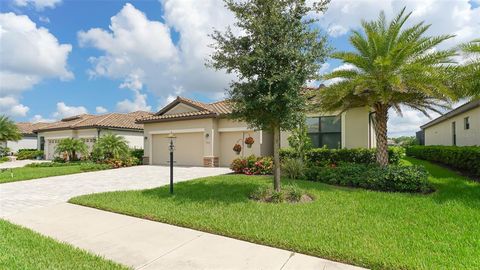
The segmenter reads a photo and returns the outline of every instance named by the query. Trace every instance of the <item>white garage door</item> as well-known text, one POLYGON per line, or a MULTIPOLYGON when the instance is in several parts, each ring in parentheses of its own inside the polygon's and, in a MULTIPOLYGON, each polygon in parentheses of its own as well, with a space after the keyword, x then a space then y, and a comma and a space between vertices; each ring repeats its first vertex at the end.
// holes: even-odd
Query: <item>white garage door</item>
POLYGON ((254 154, 259 155, 259 153, 255 153, 254 148, 248 148, 244 143, 245 138, 250 136, 256 137, 253 132, 220 132, 220 150, 219 165, 223 167, 229 167, 233 160, 239 157, 252 155, 254 154), (234 145, 238 143, 238 144, 242 145, 242 149, 241 153, 237 155, 233 150, 234 145))
MULTIPOLYGON (((203 133, 186 133, 176 134, 174 157, 174 164, 180 166, 203 166, 204 146, 203 133)), ((166 138, 166 134, 152 135, 152 163, 155 165, 169 165, 169 152, 168 147, 170 140, 166 138)))
POLYGON ((47 152, 46 159, 49 160, 53 160, 56 154, 55 153, 56 147, 60 139, 48 139, 47 142, 47 147, 46 145, 47 152))

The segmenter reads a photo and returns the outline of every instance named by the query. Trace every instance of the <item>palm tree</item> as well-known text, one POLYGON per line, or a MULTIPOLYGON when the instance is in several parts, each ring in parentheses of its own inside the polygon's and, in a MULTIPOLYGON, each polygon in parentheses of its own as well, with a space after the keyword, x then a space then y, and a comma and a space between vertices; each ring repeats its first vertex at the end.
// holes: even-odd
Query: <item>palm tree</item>
POLYGON ((21 139, 22 137, 20 131, 14 122, 8 117, 4 115, 0 115, 0 142, 13 141, 17 141, 21 139))
POLYGON ((377 142, 376 159, 378 164, 384 166, 388 165, 387 132, 387 124, 390 109, 394 109, 397 113, 401 115, 403 107, 411 108, 419 111, 428 116, 428 110, 438 111, 443 108, 447 108, 450 101, 455 98, 454 92, 449 88, 448 74, 450 69, 451 59, 455 54, 455 50, 435 50, 437 45, 453 36, 447 35, 430 37, 424 35, 430 25, 420 23, 408 28, 403 27, 411 13, 405 15, 405 7, 392 21, 387 23, 384 13, 380 13, 378 20, 368 22, 362 21, 363 33, 353 30, 349 40, 355 50, 351 52, 338 52, 333 54, 333 58, 340 59, 352 68, 334 71, 324 76, 324 79, 334 79, 338 82, 319 90, 314 103, 323 112, 342 112, 350 108, 367 106, 374 111, 373 120, 377 142))
POLYGON ((105 158, 115 158, 115 159, 131 155, 129 149, 126 139, 124 137, 116 135, 117 134, 108 133, 99 138, 95 144, 93 152, 97 153, 105 158))
POLYGON ((55 152, 59 154, 67 153, 69 161, 73 161, 78 160, 77 152, 85 156, 88 154, 88 147, 85 142, 79 139, 71 138, 67 138, 60 140, 60 141, 57 146, 55 152))
POLYGON ((461 66, 456 74, 454 74, 456 80, 461 86, 462 92, 464 96, 468 97, 479 98, 480 96, 480 38, 467 43, 460 45, 460 48, 467 58, 467 60, 465 64, 461 66))

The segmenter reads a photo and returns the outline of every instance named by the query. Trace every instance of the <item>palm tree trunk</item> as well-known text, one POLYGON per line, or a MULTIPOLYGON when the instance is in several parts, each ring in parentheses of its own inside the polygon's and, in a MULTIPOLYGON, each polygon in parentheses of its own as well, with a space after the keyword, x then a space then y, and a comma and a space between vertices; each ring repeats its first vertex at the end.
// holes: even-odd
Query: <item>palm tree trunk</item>
POLYGON ((375 125, 374 125, 376 136, 376 141, 377 145, 376 150, 376 159, 377 163, 381 166, 388 166, 388 152, 387 133, 388 111, 388 106, 384 104, 376 104, 375 107, 375 125))
POLYGON ((280 191, 281 187, 280 176, 281 178, 280 165, 280 127, 276 124, 273 128, 274 146, 273 144, 274 160, 273 168, 274 178, 274 190, 276 191, 280 191))

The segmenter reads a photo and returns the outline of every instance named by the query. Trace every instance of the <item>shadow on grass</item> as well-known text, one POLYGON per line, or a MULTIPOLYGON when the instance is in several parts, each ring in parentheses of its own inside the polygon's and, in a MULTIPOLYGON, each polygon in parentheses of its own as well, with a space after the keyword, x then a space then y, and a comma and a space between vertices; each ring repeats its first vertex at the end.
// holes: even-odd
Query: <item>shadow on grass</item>
POLYGON ((234 181, 230 182, 226 181, 208 181, 204 180, 188 181, 174 185, 174 196, 171 196, 169 192, 169 186, 165 186, 158 188, 146 190, 142 191, 142 194, 150 198, 167 199, 172 199, 179 204, 194 202, 209 202, 226 203, 228 204, 248 201, 248 196, 258 187, 266 184, 268 179, 269 178, 259 178, 258 181, 234 181))

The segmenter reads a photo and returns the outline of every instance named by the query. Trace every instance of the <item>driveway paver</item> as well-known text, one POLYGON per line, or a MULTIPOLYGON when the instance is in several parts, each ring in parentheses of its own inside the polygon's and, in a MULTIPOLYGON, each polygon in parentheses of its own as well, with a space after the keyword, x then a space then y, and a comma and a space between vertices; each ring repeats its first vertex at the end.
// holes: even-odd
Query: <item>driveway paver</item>
MULTIPOLYGON (((132 167, 100 171, 75 174, 0 184, 0 217, 5 217, 12 214, 27 210, 56 204, 68 201, 70 198, 81 195, 102 192, 124 190, 145 189, 168 184, 169 180, 169 168, 164 166, 136 166, 132 167)), ((228 168, 184 167, 174 167, 174 181, 178 182, 203 177, 219 175, 231 172, 228 168)))
POLYGON ((13 168, 23 167, 24 166, 28 164, 35 163, 37 163, 48 162, 44 160, 17 160, 15 161, 9 161, 1 163, 0 164, 0 169, 13 168))

